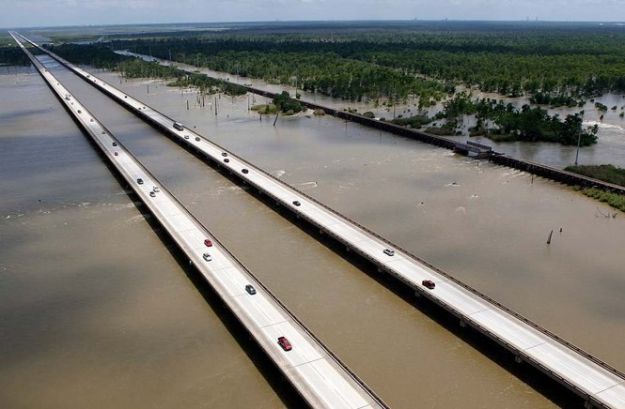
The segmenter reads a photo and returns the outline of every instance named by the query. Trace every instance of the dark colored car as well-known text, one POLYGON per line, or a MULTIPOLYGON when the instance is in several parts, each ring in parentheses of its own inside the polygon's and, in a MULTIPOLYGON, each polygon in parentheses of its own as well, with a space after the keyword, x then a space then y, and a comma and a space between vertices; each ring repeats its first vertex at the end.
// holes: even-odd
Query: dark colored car
POLYGON ((137 178, 137 180, 136 180, 139 185, 142 185, 144 182, 142 178, 137 178))
POLYGON ((248 284, 248 285, 245 286, 246 293, 247 292, 251 295, 255 295, 257 292, 253 286, 248 284))
POLYGON ((201 140, 199 139, 201 138, 197 137, 196 136, 195 141, 199 142, 201 140))
POLYGON ((288 351, 292 350, 292 346, 288 339, 286 337, 282 336, 278 338, 278 343, 282 348, 284 351, 288 351))
POLYGON ((118 156, 118 152, 114 152, 114 156, 118 156))
POLYGON ((299 201, 296 200, 292 202, 292 204, 299 207, 301 204, 299 201))
POLYGON ((436 285, 432 280, 423 280, 422 283, 422 285, 429 289, 434 289, 436 285))
POLYGON ((115 147, 118 146, 117 142, 113 142, 112 145, 113 146, 115 147))
POLYGON ((249 173, 248 169, 244 169, 246 168, 242 169, 242 173, 244 174, 248 174, 249 173))
POLYGON ((157 194, 153 191, 152 190, 149 194, 150 197, 155 197, 156 195, 157 194))
POLYGON ((227 158, 225 158, 224 161, 225 163, 229 163, 230 160, 227 158))
POLYGON ((225 152, 221 152, 223 153, 221 154, 224 158, 225 157, 229 155, 225 152))
POLYGON ((179 131, 183 131, 184 129, 184 128, 182 124, 178 122, 174 122, 173 125, 174 128, 179 131))
POLYGON ((205 246, 208 247, 212 247, 213 245, 212 241, 209 239, 205 239, 204 242, 205 246))

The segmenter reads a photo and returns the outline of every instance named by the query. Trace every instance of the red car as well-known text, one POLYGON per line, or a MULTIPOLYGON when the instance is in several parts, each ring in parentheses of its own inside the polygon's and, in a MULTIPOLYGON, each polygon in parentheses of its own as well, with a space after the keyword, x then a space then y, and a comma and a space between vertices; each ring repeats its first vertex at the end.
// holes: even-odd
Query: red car
POLYGON ((429 280, 423 280, 422 283, 422 285, 429 289, 434 289, 435 287, 435 283, 433 281, 429 280))
POLYGON ((205 246, 208 247, 212 247, 213 245, 212 241, 208 239, 205 239, 204 242, 205 246))
POLYGON ((282 348, 284 351, 288 351, 292 350, 292 346, 288 339, 286 337, 282 336, 278 338, 278 343, 282 348))

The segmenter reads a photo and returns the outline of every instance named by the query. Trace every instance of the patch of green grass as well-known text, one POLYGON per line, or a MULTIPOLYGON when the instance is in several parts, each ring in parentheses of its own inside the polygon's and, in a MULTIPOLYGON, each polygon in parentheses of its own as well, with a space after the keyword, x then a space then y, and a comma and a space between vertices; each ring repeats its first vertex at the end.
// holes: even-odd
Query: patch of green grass
POLYGON ((275 114, 278 110, 278 108, 273 104, 258 104, 260 105, 255 105, 250 108, 252 110, 264 115, 271 114, 275 114))
POLYGON ((604 181, 610 183, 625 186, 625 169, 616 167, 609 164, 605 164, 603 165, 594 165, 572 166, 566 167, 565 170, 604 181))
POLYGON ((625 212, 625 195, 618 194, 604 191, 599 189, 593 188, 582 188, 580 191, 585 195, 600 201, 606 203, 612 207, 625 212))
POLYGON ((427 133, 439 136, 452 136, 456 135, 456 130, 455 126, 451 126, 445 125, 443 126, 435 126, 429 127, 424 131, 427 133))
POLYGON ((390 121, 394 124, 402 126, 410 126, 411 128, 420 129, 424 125, 428 124, 432 122, 432 118, 430 118, 426 115, 417 115, 404 118, 397 118, 390 121))

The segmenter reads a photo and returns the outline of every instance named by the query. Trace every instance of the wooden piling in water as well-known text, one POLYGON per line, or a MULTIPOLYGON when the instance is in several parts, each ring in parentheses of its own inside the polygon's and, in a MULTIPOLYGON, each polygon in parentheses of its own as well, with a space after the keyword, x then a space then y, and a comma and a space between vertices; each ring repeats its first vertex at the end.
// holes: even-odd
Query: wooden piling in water
POLYGON ((551 230, 548 237, 547 244, 550 245, 552 239, 553 231, 554 230, 551 230))

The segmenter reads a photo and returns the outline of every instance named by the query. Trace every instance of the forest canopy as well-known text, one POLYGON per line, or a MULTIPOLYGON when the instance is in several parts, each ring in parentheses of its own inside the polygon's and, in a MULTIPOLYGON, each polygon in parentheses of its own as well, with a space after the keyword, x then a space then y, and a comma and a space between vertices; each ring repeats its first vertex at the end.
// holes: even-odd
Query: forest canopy
POLYGON ((379 95, 401 98, 408 94, 423 95, 437 99, 454 84, 476 86, 483 90, 514 96, 524 93, 595 95, 611 91, 625 93, 625 29, 564 29, 555 26, 551 29, 504 30, 500 31, 480 30, 396 32, 378 31, 351 33, 266 34, 250 33, 228 34, 207 34, 195 37, 115 40, 112 46, 165 58, 169 58, 218 70, 282 83, 298 81, 303 89, 314 90, 337 97, 355 100, 364 96, 375 97, 379 95))

